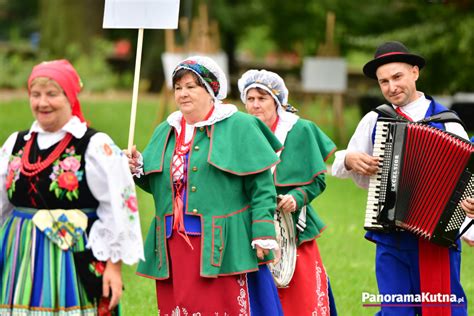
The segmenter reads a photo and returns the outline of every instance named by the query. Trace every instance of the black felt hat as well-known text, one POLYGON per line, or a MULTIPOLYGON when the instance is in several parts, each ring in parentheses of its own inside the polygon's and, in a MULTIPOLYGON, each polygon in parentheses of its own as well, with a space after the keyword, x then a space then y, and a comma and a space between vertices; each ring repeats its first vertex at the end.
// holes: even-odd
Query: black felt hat
POLYGON ((365 64, 363 71, 366 76, 373 79, 377 79, 376 74, 377 69, 381 66, 388 63, 397 62, 401 62, 406 63, 417 66, 421 69, 425 64, 425 59, 419 55, 411 54, 408 50, 402 43, 394 41, 390 41, 383 44, 378 47, 374 55, 374 59, 365 64))

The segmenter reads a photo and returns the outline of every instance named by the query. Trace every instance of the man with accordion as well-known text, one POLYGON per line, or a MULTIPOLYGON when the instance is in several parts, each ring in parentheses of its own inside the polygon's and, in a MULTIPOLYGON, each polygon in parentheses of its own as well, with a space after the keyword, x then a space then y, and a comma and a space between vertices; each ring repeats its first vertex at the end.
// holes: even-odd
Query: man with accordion
MULTIPOLYGON (((458 236, 467 213, 474 212, 473 187, 473 148, 461 121, 454 112, 450 111, 430 97, 417 90, 416 85, 420 70, 426 64, 423 57, 411 53, 401 42, 386 42, 377 48, 373 59, 364 66, 363 71, 366 76, 377 81, 383 95, 390 105, 382 105, 365 115, 359 123, 346 149, 338 152, 332 168, 332 175, 343 178, 351 177, 359 186, 369 189, 365 223, 367 239, 376 243, 376 275, 379 291, 385 298, 400 295, 419 297, 427 293, 443 298, 457 298, 456 303, 452 300, 403 302, 381 302, 381 309, 376 315, 467 315, 466 297, 460 281, 461 244, 458 236)), ((467 242, 474 240, 474 231, 472 227, 464 237, 467 242)))

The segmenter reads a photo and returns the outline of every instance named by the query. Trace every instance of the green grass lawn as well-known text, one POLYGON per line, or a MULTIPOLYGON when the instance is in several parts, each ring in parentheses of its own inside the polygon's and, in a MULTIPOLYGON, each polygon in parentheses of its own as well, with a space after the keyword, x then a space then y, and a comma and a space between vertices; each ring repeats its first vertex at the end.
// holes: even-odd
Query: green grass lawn
MULTIPOLYGON (((327 190, 314 203, 315 208, 324 220, 328 227, 318 240, 321 252, 334 292, 339 315, 347 316, 372 315, 378 310, 375 308, 363 308, 361 298, 362 292, 377 293, 374 265, 375 246, 364 239, 363 220, 365 209, 366 191, 358 188, 349 180, 343 180, 327 176, 327 190)), ((82 98, 84 116, 90 121, 91 126, 109 134, 121 148, 126 147, 128 135, 130 98, 121 98, 112 101, 107 98, 82 98)), ((124 276, 125 290, 123 298, 123 310, 125 315, 156 315, 156 303, 153 281, 134 275, 136 266, 124 267, 124 276)), ((2 99, 0 94, 0 145, 14 131, 28 128, 33 120, 30 113, 27 99, 2 99)), ((157 121, 158 111, 158 97, 150 98, 139 99, 135 137, 138 149, 143 149, 149 138, 157 121)), ((474 267, 474 248, 465 247, 462 256, 462 280, 468 299, 474 300, 474 279, 471 272, 474 267)), ((144 235, 148 230, 154 210, 153 202, 149 195, 139 190, 138 195, 142 228, 144 235)), ((327 111, 313 105, 309 108, 305 107, 300 113, 311 116, 331 136, 333 132, 331 115, 327 111)), ((356 108, 349 107, 346 112, 346 130, 350 136, 360 117, 356 108)), ((474 309, 471 303, 468 313, 474 315, 474 309)))

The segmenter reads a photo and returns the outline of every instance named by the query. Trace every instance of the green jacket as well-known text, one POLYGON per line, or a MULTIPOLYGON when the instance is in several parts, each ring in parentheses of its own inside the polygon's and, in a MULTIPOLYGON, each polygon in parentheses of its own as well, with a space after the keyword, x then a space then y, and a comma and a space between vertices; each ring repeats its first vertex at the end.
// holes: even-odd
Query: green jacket
MULTIPOLYGON (((280 150, 282 146, 267 127, 258 119, 246 114, 238 112, 211 126, 196 128, 188 160, 187 197, 186 214, 200 217, 202 245, 201 256, 201 276, 210 277, 248 272, 257 270, 259 261, 250 243, 256 239, 275 239, 273 217, 276 206, 276 194, 271 175, 271 167, 280 161, 274 151, 280 150)), ((173 189, 171 173, 171 163, 175 142, 175 129, 165 122, 157 127, 149 144, 143 152, 145 176, 140 178, 136 183, 142 188, 153 195, 155 203, 155 214, 145 242, 145 261, 139 262, 137 274, 157 279, 165 279, 169 277, 169 267, 165 227, 165 217, 172 215, 172 205, 173 189)), ((263 262, 273 259, 269 255, 263 262)))
MULTIPOLYGON (((311 240, 318 236, 325 227, 325 225, 310 204, 317 196, 323 192, 326 186, 325 179, 326 166, 325 161, 337 148, 330 138, 313 123, 307 120, 299 119, 289 132, 285 140, 284 149, 280 156, 281 161, 276 167, 274 174, 274 180, 278 194, 291 194, 296 200, 298 209, 307 204, 307 212, 306 227, 304 231, 298 234, 298 245, 306 241, 311 240)), ((299 215, 299 211, 293 213, 293 217, 296 231, 296 225, 299 215)))

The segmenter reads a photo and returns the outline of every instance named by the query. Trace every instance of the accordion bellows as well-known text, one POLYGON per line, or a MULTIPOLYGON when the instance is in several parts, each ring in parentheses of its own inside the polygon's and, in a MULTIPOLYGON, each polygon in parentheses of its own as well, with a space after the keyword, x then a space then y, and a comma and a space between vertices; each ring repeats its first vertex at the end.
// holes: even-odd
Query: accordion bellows
POLYGON ((391 231, 395 229, 404 229, 420 237, 425 238, 439 245, 450 246, 455 242, 461 226, 465 218, 465 214, 460 205, 460 201, 473 195, 474 180, 473 176, 474 164, 473 154, 474 146, 469 142, 445 131, 421 123, 382 121, 377 122, 374 146, 374 156, 380 157, 381 163, 379 173, 371 177, 370 181, 366 213, 365 228, 369 230, 391 231))

